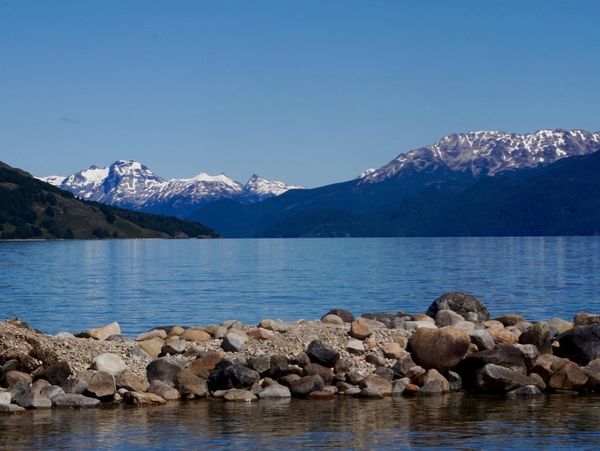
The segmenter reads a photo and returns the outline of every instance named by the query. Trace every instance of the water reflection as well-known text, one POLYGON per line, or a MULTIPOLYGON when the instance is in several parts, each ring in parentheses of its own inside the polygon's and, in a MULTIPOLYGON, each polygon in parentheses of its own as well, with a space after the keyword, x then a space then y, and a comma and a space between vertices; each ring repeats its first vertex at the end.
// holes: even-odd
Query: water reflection
POLYGON ((379 400, 338 399, 330 401, 262 401, 254 403, 227 403, 214 400, 188 403, 174 403, 159 407, 141 408, 109 408, 77 411, 61 410, 27 412, 19 415, 0 416, 0 447, 87 449, 104 448, 151 449, 196 448, 200 447, 278 449, 328 447, 358 448, 455 447, 479 448, 512 446, 525 447, 600 447, 600 397, 581 397, 564 394, 521 400, 454 394, 439 397, 390 398, 379 400))

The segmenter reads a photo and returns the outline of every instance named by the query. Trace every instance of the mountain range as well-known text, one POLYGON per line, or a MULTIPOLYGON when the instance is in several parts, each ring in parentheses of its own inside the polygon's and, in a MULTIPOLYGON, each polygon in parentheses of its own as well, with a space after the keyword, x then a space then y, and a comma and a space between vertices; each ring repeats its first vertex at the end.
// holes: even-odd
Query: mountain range
POLYGON ((140 163, 128 161, 117 162, 105 169, 92 168, 64 179, 45 179, 82 197, 140 210, 185 217, 203 223, 228 237, 377 236, 596 234, 600 229, 595 220, 595 196, 600 197, 593 170, 597 165, 600 146, 600 132, 554 129, 527 134, 481 131, 445 136, 437 143, 402 153, 380 169, 367 169, 356 179, 312 189, 294 189, 280 182, 259 181, 243 186, 223 175, 214 177, 203 174, 194 179, 166 181, 156 176, 140 163), (261 197, 256 185, 264 187, 261 197))
POLYGON ((214 232, 198 223, 164 216, 133 211, 98 203, 76 199, 72 193, 36 179, 26 172, 0 162, 0 239, 74 239, 131 238, 211 238, 217 236, 214 232))
POLYGON ((298 186, 292 186, 278 180, 269 180, 253 175, 244 185, 223 174, 215 176, 203 173, 189 179, 165 179, 157 175, 142 163, 131 160, 119 160, 106 167, 93 166, 66 177, 60 176, 47 176, 37 177, 41 180, 71 192, 79 198, 141 211, 185 218, 203 205, 219 199, 231 199, 244 204, 259 202, 270 197, 277 196, 291 189, 303 189, 298 186))

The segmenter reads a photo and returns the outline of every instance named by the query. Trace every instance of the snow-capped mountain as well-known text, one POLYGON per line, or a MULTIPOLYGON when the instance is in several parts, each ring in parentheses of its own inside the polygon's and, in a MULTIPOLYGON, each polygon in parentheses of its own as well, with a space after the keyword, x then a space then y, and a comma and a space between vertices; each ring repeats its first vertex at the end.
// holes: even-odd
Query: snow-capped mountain
POLYGON ((374 171, 368 170, 361 179, 361 183, 373 183, 382 181, 408 170, 420 172, 444 168, 461 172, 470 172, 475 176, 488 175, 492 176, 507 170, 529 168, 552 163, 562 158, 587 154, 600 150, 600 132, 592 133, 582 130, 560 130, 542 130, 529 134, 513 134, 497 131, 480 131, 461 134, 452 134, 444 137, 438 143, 413 150, 402 154, 384 166, 374 171))
POLYGON ((277 196, 291 189, 302 189, 301 187, 288 185, 283 182, 264 179, 254 174, 244 186, 224 174, 213 176, 202 172, 191 179, 165 179, 157 175, 146 166, 139 162, 131 160, 118 160, 106 168, 91 167, 66 177, 58 176, 37 177, 39 179, 69 191, 82 199, 151 212, 186 217, 198 207, 215 200, 224 199, 232 199, 244 203, 253 203, 270 197, 277 196))

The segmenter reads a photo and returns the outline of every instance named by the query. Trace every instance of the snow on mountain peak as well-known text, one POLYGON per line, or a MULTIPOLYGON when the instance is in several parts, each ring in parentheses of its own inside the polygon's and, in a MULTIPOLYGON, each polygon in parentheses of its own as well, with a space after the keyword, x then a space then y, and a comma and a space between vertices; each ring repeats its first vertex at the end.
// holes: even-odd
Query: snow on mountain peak
POLYGON ((600 150, 600 132, 592 133, 582 130, 541 129, 533 133, 527 134, 508 133, 499 131, 478 131, 460 134, 451 134, 442 138, 438 143, 420 148, 401 154, 389 163, 361 178, 361 183, 372 183, 382 181, 399 173, 404 170, 423 171, 441 168, 464 172, 469 171, 476 176, 487 175, 492 176, 507 170, 538 166, 551 163, 567 156, 582 155, 600 150))

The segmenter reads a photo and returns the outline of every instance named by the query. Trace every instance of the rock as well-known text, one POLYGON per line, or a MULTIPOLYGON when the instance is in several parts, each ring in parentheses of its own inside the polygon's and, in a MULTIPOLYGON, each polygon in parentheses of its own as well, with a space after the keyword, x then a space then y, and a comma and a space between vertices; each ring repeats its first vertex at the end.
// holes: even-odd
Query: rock
POLYGON ((97 371, 92 377, 90 381, 86 390, 87 393, 96 398, 105 398, 113 395, 116 391, 116 386, 114 376, 108 373, 101 371, 97 371))
POLYGON ((257 340, 267 340, 271 339, 275 336, 275 332, 271 330, 265 329, 261 327, 258 327, 258 328, 249 332, 248 333, 249 336, 257 340))
POLYGON ((584 326, 596 324, 600 324, 600 315, 595 315, 584 312, 578 312, 574 317, 574 321, 573 321, 575 326, 584 326))
POLYGON ((394 378, 394 372, 391 368, 387 367, 380 367, 376 368, 373 374, 380 376, 387 380, 392 381, 394 378))
POLYGON ((470 320, 469 316, 473 317, 477 320, 481 321, 485 321, 489 320, 489 313, 485 305, 472 295, 459 292, 449 292, 439 297, 431 304, 426 313, 429 317, 435 317, 438 311, 448 309, 460 314, 465 319, 470 320), (473 315, 468 315, 470 313, 473 315))
POLYGON ((203 330, 189 328, 183 333, 182 338, 187 341, 198 342, 206 342, 211 340, 211 335, 207 332, 203 330))
POLYGON ((70 376, 72 372, 70 365, 65 361, 60 361, 46 368, 39 372, 34 376, 34 380, 40 379, 44 379, 53 385, 57 385, 62 386, 70 376))
POLYGON ((396 377, 399 378, 409 377, 408 374, 412 373, 411 370, 418 366, 413 360, 410 354, 406 354, 397 360, 392 369, 396 377))
POLYGON ((561 359, 560 357, 548 354, 540 354, 536 359, 530 371, 533 373, 539 374, 543 380, 547 383, 551 377, 554 373, 554 369, 552 369, 557 367, 556 363, 564 360, 566 363, 566 359, 561 359))
POLYGON ((40 394, 51 400, 53 400, 56 396, 65 394, 64 390, 61 387, 53 385, 43 387, 40 391, 40 394))
POLYGON ((525 364, 528 370, 532 368, 540 354, 538 347, 532 344, 515 344, 513 346, 519 349, 522 353, 524 357, 525 364))
POLYGON ((373 374, 366 377, 361 381, 360 386, 363 389, 367 388, 370 389, 374 389, 381 393, 384 396, 388 396, 392 394, 393 385, 392 382, 376 374, 373 374))
POLYGON ((208 388, 205 380, 197 376, 189 369, 183 369, 176 375, 176 386, 182 396, 192 395, 197 398, 202 398, 208 396, 208 388))
POLYGON ((486 393, 504 393, 528 385, 535 385, 535 380, 518 372, 508 368, 492 364, 487 364, 481 369, 477 371, 475 379, 476 381, 475 387, 478 391, 486 393))
POLYGON ((409 378, 400 378, 402 379, 397 379, 393 381, 392 396, 395 396, 402 395, 407 385, 409 385, 411 382, 409 378))
POLYGON ((222 390, 227 390, 233 388, 239 388, 250 389, 254 384, 260 380, 260 375, 255 371, 242 365, 237 364, 233 364, 222 368, 216 367, 210 374, 208 380, 208 386, 211 391, 222 390))
POLYGON ((435 316, 435 324, 439 327, 453 326, 455 324, 459 322, 464 321, 464 317, 457 313, 449 309, 442 309, 437 312, 435 316))
POLYGON ((350 323, 354 320, 354 316, 353 315, 350 311, 342 309, 332 309, 326 314, 325 314, 323 318, 328 315, 334 315, 339 317, 346 323, 350 323))
POLYGON ((416 363, 426 368, 452 368, 458 364, 468 350, 471 342, 468 333, 462 330, 449 327, 438 329, 420 329, 415 332, 409 340, 409 347, 416 363))
POLYGON ((295 381, 290 384, 290 390, 293 395, 302 397, 306 396, 310 393, 316 391, 324 389, 325 383, 320 375, 308 375, 301 378, 295 381))
POLYGON ((483 323, 486 329, 491 330, 500 330, 504 329, 504 325, 500 322, 495 320, 487 320, 489 321, 484 321, 483 323))
POLYGON ((343 319, 336 315, 330 314, 323 316, 321 320, 324 323, 334 325, 344 325, 345 323, 343 319))
POLYGON ((420 388, 415 384, 409 383, 411 384, 406 385, 406 386, 403 393, 405 395, 413 395, 417 394, 420 390, 420 388))
POLYGON ((569 361, 560 361, 553 364, 552 369, 554 373, 550 378, 548 385, 550 388, 560 390, 579 390, 587 383, 588 377, 580 367, 574 363, 569 361))
POLYGON ((158 337, 155 337, 150 339, 138 342, 137 345, 140 350, 147 355, 154 358, 158 357, 162 353, 162 348, 165 344, 164 340, 158 337))
POLYGON ((384 312, 371 312, 362 314, 361 317, 370 321, 369 323, 372 329, 383 328, 387 328, 391 329, 400 327, 402 320, 401 318, 397 318, 395 314, 384 312))
POLYGON ((519 330, 521 333, 534 325, 530 322, 526 321, 523 321, 519 322, 511 327, 514 329, 515 329, 519 330))
POLYGON ((552 333, 548 324, 542 322, 534 323, 534 324, 520 335, 518 341, 521 344, 530 344, 535 345, 541 354, 552 354, 552 342, 556 336, 552 333))
POLYGON ((223 356, 220 352, 213 352, 197 359, 191 363, 188 367, 194 374, 204 379, 208 379, 210 372, 214 370, 217 364, 222 360, 223 356))
POLYGON ((496 343, 510 344, 514 344, 518 342, 518 337, 513 333, 505 329, 498 330, 496 329, 489 329, 490 334, 496 343))
POLYGON ((600 358, 600 324, 593 324, 584 326, 577 326, 572 329, 565 332, 558 337, 559 347, 556 351, 557 355, 568 358, 582 365, 585 365, 596 358, 600 358))
POLYGON ((116 386, 119 388, 124 388, 130 391, 140 392, 144 392, 148 390, 150 384, 146 378, 135 374, 131 372, 123 372, 116 377, 116 386))
POLYGON ((435 324, 435 319, 426 314, 416 313, 411 316, 411 319, 414 321, 425 321, 435 324))
MULTIPOLYGON (((184 327, 178 326, 173 326, 168 332, 168 337, 179 337, 183 335, 185 331, 184 327)), ((210 327, 212 326, 207 326, 205 330, 214 336, 213 332, 211 332, 210 327)), ((216 331, 216 327, 215 325, 215 329, 216 331)))
POLYGON ((432 394, 450 392, 450 384, 448 380, 441 374, 437 370, 433 369, 429 369, 424 375, 422 381, 422 386, 420 390, 421 394, 422 393, 432 394))
POLYGON ((435 324, 428 321, 404 321, 402 325, 403 329, 407 330, 408 331, 414 331, 423 328, 432 329, 436 329, 437 327, 435 324))
POLYGON ((113 335, 121 335, 121 330, 118 322, 113 322, 104 326, 96 328, 88 329, 87 334, 92 338, 98 340, 105 340, 109 337, 113 335))
POLYGON ((123 397, 124 402, 127 404, 135 405, 139 406, 148 405, 165 404, 166 400, 160 396, 153 393, 127 392, 123 397))
POLYGON ((312 392, 307 395, 307 399, 312 400, 329 400, 333 398, 334 394, 334 393, 331 392, 324 389, 323 390, 319 390, 315 391, 312 392))
POLYGON ((3 405, 0 404, 0 413, 16 413, 25 411, 25 409, 15 404, 3 405))
POLYGON ((557 317, 555 317, 548 321, 548 325, 554 328, 561 334, 573 328, 574 327, 573 323, 562 319, 557 317))
POLYGON ((0 406, 7 406, 11 404, 11 401, 12 397, 10 392, 0 392, 0 406))
POLYGON ((365 356, 365 361, 375 366, 376 367, 381 367, 386 365, 386 362, 384 358, 374 353, 370 353, 365 356))
POLYGON ((261 399, 291 398, 291 393, 288 387, 282 385, 276 384, 278 385, 271 385, 265 388, 258 393, 258 397, 261 399))
POLYGON ((161 329, 155 329, 139 334, 135 339, 135 341, 144 341, 149 340, 155 338, 159 338, 163 340, 167 338, 167 333, 165 330, 161 329))
POLYGON ((270 330, 283 333, 287 332, 289 330, 289 326, 281 320, 264 319, 259 323, 259 327, 270 330))
POLYGON ((176 355, 183 354, 186 350, 186 340, 182 339, 170 339, 161 347, 161 351, 160 355, 176 355))
POLYGON ((42 388, 52 385, 50 383, 43 379, 38 379, 38 380, 32 383, 31 388, 34 392, 41 393, 42 388))
POLYGON ((4 377, 6 385, 10 387, 18 383, 23 383, 24 385, 28 385, 32 383, 32 378, 29 374, 14 370, 6 373, 4 377))
POLYGON ((447 379, 450 385, 450 390, 453 391, 458 391, 462 389, 462 377, 457 373, 453 371, 448 371, 448 374, 447 379))
POLYGON ((310 359, 308 355, 304 352, 300 352, 294 356, 291 360, 290 363, 298 365, 299 367, 303 367, 309 363, 310 363, 310 359))
POLYGON ((350 365, 348 361, 344 359, 340 359, 335 363, 334 368, 334 373, 340 375, 344 374, 348 372, 350 368, 350 365))
POLYGON ((521 315, 513 314, 509 314, 496 318, 495 319, 495 320, 501 323, 506 327, 510 326, 514 326, 518 323, 524 321, 524 319, 521 315))
MULTIPOLYGON (((262 355, 264 356, 253 357, 249 359, 247 363, 248 367, 254 370, 262 375, 270 371, 271 367, 271 355, 262 355)), ((286 367, 287 365, 287 359, 286 361, 286 367)))
POLYGON ((346 345, 346 349, 350 354, 359 355, 364 354, 365 350, 365 348, 363 342, 357 339, 349 339, 346 345))
POLYGON ((246 341, 248 341, 248 337, 243 331, 235 329, 231 329, 224 335, 223 340, 221 344, 221 348, 227 352, 238 352, 244 349, 246 341))
POLYGON ((115 354, 109 353, 104 353, 99 355, 93 360, 91 368, 115 376, 127 370, 127 366, 119 356, 115 354))
POLYGON ((595 359, 591 361, 584 367, 582 369, 588 378, 588 384, 592 388, 597 390, 600 386, 600 359, 595 359))
POLYGON ((179 391, 173 387, 168 385, 164 383, 159 380, 153 380, 150 384, 148 392, 155 394, 168 401, 171 400, 177 400, 181 398, 179 391))
POLYGON ((331 384, 333 380, 333 373, 331 369, 315 363, 310 363, 304 367, 304 375, 317 375, 321 376, 326 384, 331 384))
POLYGON ((369 321, 364 318, 360 317, 356 319, 351 323, 351 328, 349 334, 354 338, 361 340, 363 340, 367 338, 373 333, 373 329, 369 321))
POLYGON ((69 407, 76 408, 95 407, 100 404, 100 400, 82 395, 80 394, 66 393, 64 394, 59 394, 52 398, 52 405, 59 407, 69 407))
POLYGON ((278 378, 284 375, 289 373, 289 363, 287 357, 280 355, 272 355, 269 360, 269 370, 271 377, 278 378))
POLYGON ((174 387, 176 376, 182 368, 169 357, 161 357, 150 362, 146 368, 147 379, 151 383, 155 381, 160 381, 169 386, 174 387))
POLYGON ((478 350, 490 350, 494 348, 496 344, 491 334, 485 329, 474 329, 468 332, 471 342, 477 346, 478 350))
POLYGON ((78 377, 73 377, 75 378, 70 378, 65 381, 60 387, 67 393, 72 394, 83 394, 86 390, 89 384, 89 379, 85 379, 78 377))
POLYGON ((250 391, 242 389, 230 389, 224 394, 223 398, 228 401, 249 402, 257 399, 256 395, 250 391))
POLYGON ((383 347, 383 353, 386 358, 391 359, 398 359, 402 357, 406 352, 404 348, 397 342, 387 342, 383 347))
POLYGON ((358 396, 362 398, 373 399, 381 399, 385 396, 381 391, 376 388, 370 387, 364 387, 358 394, 358 396))
POLYGON ((290 387, 292 383, 300 379, 302 377, 296 374, 289 374, 280 378, 279 377, 279 382, 283 385, 290 387))
POLYGON ((32 391, 30 387, 23 383, 18 383, 10 389, 10 391, 12 402, 26 409, 34 409, 49 408, 52 406, 52 402, 46 397, 40 394, 32 391))
POLYGON ((338 350, 337 352, 334 348, 323 342, 318 340, 313 340, 308 346, 306 352, 311 362, 330 368, 334 366, 340 356, 338 350))
POLYGON ((535 385, 527 385, 508 392, 507 396, 511 398, 526 397, 536 396, 542 393, 540 389, 535 385))

